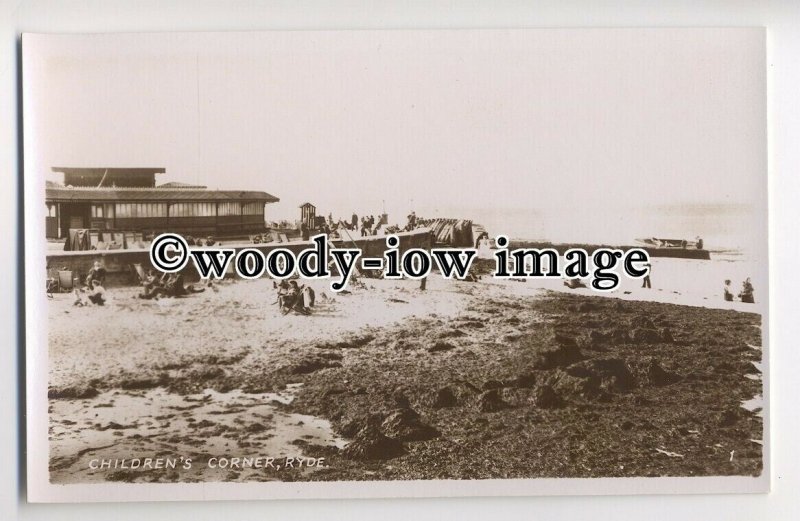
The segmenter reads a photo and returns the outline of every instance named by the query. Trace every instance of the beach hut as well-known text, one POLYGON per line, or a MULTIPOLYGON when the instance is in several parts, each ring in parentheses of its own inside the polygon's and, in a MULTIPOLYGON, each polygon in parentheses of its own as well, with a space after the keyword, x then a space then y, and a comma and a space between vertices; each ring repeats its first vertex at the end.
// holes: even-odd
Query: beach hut
POLYGON ((316 207, 308 201, 300 205, 301 213, 301 223, 304 223, 310 229, 314 229, 315 227, 316 207))

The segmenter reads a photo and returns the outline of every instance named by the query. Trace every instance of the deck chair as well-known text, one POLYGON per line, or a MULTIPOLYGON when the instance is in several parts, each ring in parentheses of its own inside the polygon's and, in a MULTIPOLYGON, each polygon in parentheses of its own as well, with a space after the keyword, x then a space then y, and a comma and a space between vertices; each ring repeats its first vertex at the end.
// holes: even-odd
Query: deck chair
POLYGON ((90 230, 89 235, 90 245, 90 249, 97 249, 97 246, 100 241, 100 233, 97 231, 90 230))
POLYGON ((73 271, 69 270, 58 270, 58 287, 60 292, 71 292, 74 288, 73 271))
POLYGON ((140 284, 146 281, 146 274, 144 269, 143 268, 141 263, 133 263, 132 265, 138 277, 139 281, 140 284))
POLYGON ((270 234, 272 238, 273 242, 281 243, 281 238, 279 233, 275 231, 271 231, 270 234))
POLYGON ((281 242, 285 242, 283 243, 289 242, 289 240, 286 234, 284 233, 280 233, 279 235, 281 242))
POLYGON ((105 250, 107 249, 107 245, 105 242, 101 241, 100 240, 97 244, 95 249, 98 250, 105 250))
POLYGON ((132 232, 124 232, 124 239, 123 248, 125 249, 136 248, 135 234, 132 232))

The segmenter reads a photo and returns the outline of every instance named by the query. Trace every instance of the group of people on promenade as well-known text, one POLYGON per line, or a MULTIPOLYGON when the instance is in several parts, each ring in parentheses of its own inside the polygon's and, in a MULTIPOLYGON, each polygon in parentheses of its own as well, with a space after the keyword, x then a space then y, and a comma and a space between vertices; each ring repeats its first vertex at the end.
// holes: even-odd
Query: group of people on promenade
POLYGON ((318 234, 337 235, 343 238, 341 231, 357 232, 361 237, 383 235, 412 230, 429 225, 432 220, 419 218, 413 210, 407 217, 406 226, 394 225, 388 225, 388 216, 384 213, 376 215, 367 215, 359 217, 354 211, 350 219, 341 219, 335 220, 330 212, 323 223, 313 226, 308 226, 304 221, 300 226, 302 240, 309 240, 310 237, 318 234))

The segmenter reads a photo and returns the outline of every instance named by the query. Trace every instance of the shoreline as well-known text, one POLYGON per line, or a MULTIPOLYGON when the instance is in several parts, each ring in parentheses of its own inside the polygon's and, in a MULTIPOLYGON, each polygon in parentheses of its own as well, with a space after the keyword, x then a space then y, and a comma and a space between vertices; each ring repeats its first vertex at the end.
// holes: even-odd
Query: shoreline
MULTIPOLYGON (((222 282, 215 290, 187 298, 137 302, 120 289, 107 308, 70 308, 62 299, 49 303, 51 320, 50 403, 61 410, 71 403, 73 419, 97 410, 110 415, 125 402, 154 408, 164 400, 178 409, 153 414, 147 437, 199 458, 259 454, 257 438, 280 454, 290 446, 305 456, 328 458, 328 466, 272 476, 252 471, 213 472, 213 480, 308 479, 318 480, 687 475, 756 475, 762 470, 761 447, 762 423, 757 410, 749 411, 739 406, 761 392, 756 363, 761 360, 760 333, 761 316, 753 313, 547 291, 519 283, 453 282, 431 276, 427 292, 418 291, 416 282, 363 279, 366 286, 347 295, 321 296, 314 316, 281 316, 268 300, 273 297, 268 280, 222 282), (299 416, 319 430, 291 440, 281 438, 278 419, 299 416), (196 442, 208 438, 231 441, 226 453, 207 454, 196 442), (264 432, 250 432, 255 406, 265 407, 264 432), (88 323, 109 343, 92 347, 88 323), (292 391, 289 403, 275 403, 270 396, 292 391), (212 407, 218 407, 235 419, 222 424, 212 407), (189 431, 175 427, 193 417, 189 431), (334 438, 348 441, 344 448, 332 446, 334 438), (74 360, 91 361, 79 367, 74 360)), ((63 418, 51 417, 51 422, 63 435, 56 483, 102 478, 102 473, 90 478, 79 460, 110 452, 94 438, 146 427, 123 422, 87 423, 81 429, 63 424, 63 418), (69 455, 74 444, 89 450, 73 461, 69 455)), ((209 480, 210 474, 126 471, 113 477, 123 481, 209 480)))

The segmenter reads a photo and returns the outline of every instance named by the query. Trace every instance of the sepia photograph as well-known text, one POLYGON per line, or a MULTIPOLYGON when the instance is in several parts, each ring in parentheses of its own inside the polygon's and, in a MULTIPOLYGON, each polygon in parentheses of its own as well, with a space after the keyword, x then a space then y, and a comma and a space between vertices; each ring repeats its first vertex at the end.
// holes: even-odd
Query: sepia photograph
POLYGON ((184 498, 226 499, 220 487, 239 487, 246 498, 576 494, 644 492, 767 492, 769 483, 766 31, 758 28, 696 29, 566 29, 24 35, 22 44, 27 272, 38 284, 27 288, 28 490, 36 502, 158 498, 159 486, 186 485, 184 498), (331 247, 361 251, 343 289, 331 289, 343 267, 321 255, 314 261, 331 269, 330 278, 307 278, 298 273, 245 277, 230 263, 220 277, 199 275, 192 264, 168 273, 154 266, 151 245, 165 233, 178 234, 192 252, 258 250, 266 260, 311 249, 322 235, 331 247), (474 260, 464 277, 447 276, 436 263, 426 276, 385 276, 386 255, 441 248, 474 250, 474 260), (607 266, 572 277, 559 268, 573 252, 620 251, 607 266), (523 256, 508 276, 498 276, 508 251, 553 251, 552 257, 523 256), (624 252, 643 252, 647 274, 633 279, 623 268, 624 252), (597 290, 603 277, 616 282, 612 290, 597 290))

